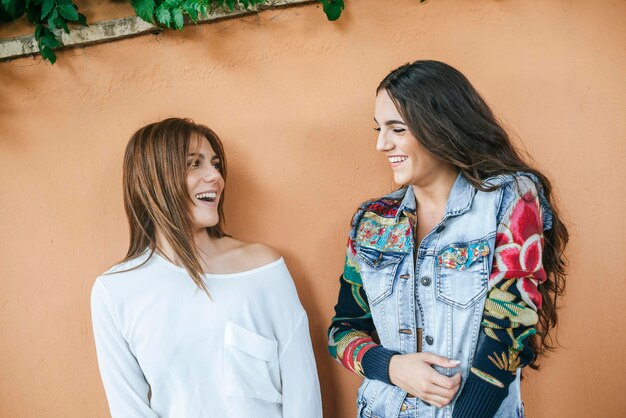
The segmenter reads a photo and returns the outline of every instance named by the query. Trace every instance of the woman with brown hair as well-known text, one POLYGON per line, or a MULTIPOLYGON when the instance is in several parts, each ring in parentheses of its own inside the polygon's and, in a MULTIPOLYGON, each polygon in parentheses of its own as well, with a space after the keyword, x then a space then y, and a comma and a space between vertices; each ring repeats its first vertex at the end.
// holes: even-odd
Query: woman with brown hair
POLYGON ((387 160, 399 189, 387 195, 361 204, 353 219, 339 295, 329 333, 329 353, 345 367, 365 378, 357 396, 358 417, 413 418, 523 418, 520 384, 521 367, 539 368, 539 359, 553 346, 548 332, 557 324, 556 305, 565 285, 565 259, 563 254, 569 235, 555 204, 550 180, 522 158, 487 104, 466 78, 455 68, 438 61, 416 61, 393 70, 378 86, 375 104, 376 148, 387 160))
POLYGON ((92 292, 92 318, 100 371, 113 417, 322 417, 319 386, 306 315, 283 259, 272 249, 260 244, 248 244, 225 234, 223 213, 226 160, 221 142, 213 130, 186 119, 172 118, 145 126, 133 135, 126 149, 123 172, 124 204, 130 227, 130 244, 125 259, 96 280, 92 292))

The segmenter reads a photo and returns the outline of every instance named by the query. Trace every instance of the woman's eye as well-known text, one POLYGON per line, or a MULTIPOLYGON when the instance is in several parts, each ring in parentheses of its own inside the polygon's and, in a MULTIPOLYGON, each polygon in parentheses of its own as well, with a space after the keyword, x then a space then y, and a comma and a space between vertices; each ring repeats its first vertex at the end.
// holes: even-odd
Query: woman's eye
POLYGON ((406 129, 402 128, 395 128, 394 127, 393 132, 397 133, 401 133, 406 131, 406 129))
POLYGON ((219 171, 220 169, 221 171, 221 163, 219 162, 215 162, 213 163, 212 164, 212 165, 215 169, 219 171))
POLYGON ((380 132, 381 130, 381 128, 379 127, 377 127, 372 129, 374 129, 374 131, 380 132))
POLYGON ((200 163, 199 160, 192 160, 188 162, 188 167, 192 168, 196 168, 198 167, 200 163))

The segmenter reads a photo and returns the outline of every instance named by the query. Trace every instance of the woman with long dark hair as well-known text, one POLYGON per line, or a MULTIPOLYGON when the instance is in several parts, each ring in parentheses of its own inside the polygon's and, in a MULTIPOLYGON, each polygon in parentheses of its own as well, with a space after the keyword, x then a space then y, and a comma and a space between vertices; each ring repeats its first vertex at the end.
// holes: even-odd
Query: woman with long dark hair
POLYGON ((100 371, 113 417, 261 417, 318 418, 322 416, 319 386, 306 315, 283 259, 271 248, 234 239, 224 232, 224 185, 227 171, 224 151, 218 136, 209 128, 186 119, 171 118, 145 126, 133 135, 126 149, 123 172, 124 202, 130 228, 130 245, 124 260, 96 280, 92 292, 92 318, 100 371))
POLYGON ((549 179, 522 158, 486 103, 460 71, 438 61, 418 61, 393 70, 378 86, 375 109, 378 136, 375 148, 387 156, 396 183, 404 187, 388 195, 361 204, 353 219, 344 271, 340 279, 339 298, 329 332, 329 353, 346 367, 365 378, 357 395, 358 417, 520 417, 524 415, 520 392, 520 369, 525 366, 538 368, 540 358, 554 346, 548 332, 557 324, 556 304, 564 289, 565 263, 563 252, 569 237, 555 204, 549 179))

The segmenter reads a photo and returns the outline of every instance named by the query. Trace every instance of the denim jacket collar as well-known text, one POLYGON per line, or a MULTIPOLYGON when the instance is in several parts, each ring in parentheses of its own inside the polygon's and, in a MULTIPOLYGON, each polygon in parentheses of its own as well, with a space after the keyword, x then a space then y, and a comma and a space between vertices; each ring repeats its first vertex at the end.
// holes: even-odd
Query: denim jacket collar
MULTIPOLYGON (((473 199, 476 193, 476 189, 469 183, 463 174, 459 172, 450 192, 444 215, 444 219, 450 216, 458 216, 470 210, 472 205, 473 199)), ((415 216, 416 206, 416 198, 412 186, 406 186, 405 193, 399 208, 397 218, 400 214, 408 212, 411 215, 415 216)))

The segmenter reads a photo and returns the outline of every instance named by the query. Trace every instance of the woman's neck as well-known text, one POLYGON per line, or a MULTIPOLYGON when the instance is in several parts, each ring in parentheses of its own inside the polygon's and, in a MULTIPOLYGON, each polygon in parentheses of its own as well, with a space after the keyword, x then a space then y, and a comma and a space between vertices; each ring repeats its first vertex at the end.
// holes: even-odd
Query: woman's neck
MULTIPOLYGON (((193 243, 199 254, 201 263, 203 264, 204 269, 208 260, 211 256, 209 255, 217 253, 218 239, 210 237, 206 229, 202 228, 195 231, 193 237, 193 243)), ((158 251, 174 264, 181 266, 181 264, 170 242, 163 236, 161 232, 157 230, 156 237, 157 247, 158 251)))
POLYGON ((416 206, 418 211, 430 213, 439 213, 443 214, 449 197, 450 192, 455 182, 459 172, 456 167, 451 166, 444 169, 432 178, 419 185, 410 185, 413 189, 416 199, 416 206))

